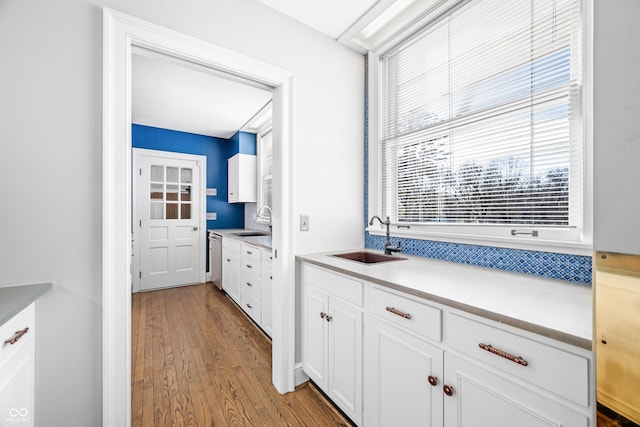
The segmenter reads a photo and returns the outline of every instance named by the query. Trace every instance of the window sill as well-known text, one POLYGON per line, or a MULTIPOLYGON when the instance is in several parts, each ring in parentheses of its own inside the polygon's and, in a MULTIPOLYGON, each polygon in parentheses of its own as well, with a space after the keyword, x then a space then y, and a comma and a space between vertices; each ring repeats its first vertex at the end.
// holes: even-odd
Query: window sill
MULTIPOLYGON (((591 242, 570 242, 547 240, 542 240, 529 237, 508 237, 492 236, 457 233, 432 232, 400 229, 391 230, 391 237, 400 238, 437 241, 464 244, 507 248, 525 250, 568 254, 586 256, 592 256, 593 252, 593 247, 591 242)), ((366 230, 372 235, 381 236, 387 235, 383 229, 368 227, 366 230)))

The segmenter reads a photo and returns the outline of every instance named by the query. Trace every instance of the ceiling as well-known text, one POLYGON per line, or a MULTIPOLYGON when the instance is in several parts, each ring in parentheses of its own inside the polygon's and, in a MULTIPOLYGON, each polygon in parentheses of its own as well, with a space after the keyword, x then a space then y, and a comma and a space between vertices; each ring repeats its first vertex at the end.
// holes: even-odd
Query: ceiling
POLYGON ((382 2, 379 0, 326 0, 313 2, 296 0, 257 0, 260 2, 327 35, 333 39, 337 39, 344 33, 357 21, 362 17, 375 5, 382 2))
POLYGON ((237 78, 233 76, 202 66, 143 49, 136 48, 133 55, 132 76, 132 123, 228 139, 245 126, 272 98, 271 88, 237 78))
MULTIPOLYGON (((133 54, 132 77, 132 122, 138 124, 222 138, 229 138, 248 123, 272 98, 271 88, 251 82, 199 65, 136 47, 133 54)), ((260 2, 337 40, 352 30, 355 23, 378 12, 381 8, 396 0, 325 0, 321 2, 302 2, 298 0, 257 0, 260 2)))

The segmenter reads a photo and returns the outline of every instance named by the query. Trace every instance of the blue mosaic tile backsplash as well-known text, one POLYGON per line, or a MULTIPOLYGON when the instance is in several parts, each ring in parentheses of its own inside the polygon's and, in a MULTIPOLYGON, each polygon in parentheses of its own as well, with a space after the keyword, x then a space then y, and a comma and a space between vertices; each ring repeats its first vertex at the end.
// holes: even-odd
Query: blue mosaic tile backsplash
MULTIPOLYGON (((475 245, 402 238, 403 253, 435 259, 492 268, 543 277, 563 280, 591 286, 592 280, 592 257, 566 254, 475 245)), ((364 225, 368 226, 368 109, 368 62, 365 54, 365 148, 365 169, 364 174, 365 202, 365 212, 364 225)), ((365 247, 375 249, 384 250, 385 236, 374 236, 365 231, 365 247)), ((392 242, 395 243, 396 239, 392 237, 392 242)))

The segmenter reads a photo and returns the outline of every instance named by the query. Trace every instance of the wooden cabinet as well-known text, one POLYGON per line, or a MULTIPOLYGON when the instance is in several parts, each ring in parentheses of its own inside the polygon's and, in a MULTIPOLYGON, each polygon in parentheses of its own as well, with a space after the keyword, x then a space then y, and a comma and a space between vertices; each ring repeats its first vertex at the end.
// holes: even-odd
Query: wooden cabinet
POLYGON ((32 303, 15 316, 0 327, 0 415, 1 419, 0 425, 13 424, 24 426, 34 426, 34 393, 35 327, 35 313, 34 304, 32 303))
POLYGON ((228 159, 228 203, 256 202, 257 189, 257 177, 256 172, 257 163, 255 155, 243 154, 237 154, 228 159))
POLYGON ((241 303, 240 294, 240 282, 241 260, 241 243, 235 239, 223 238, 222 257, 222 288, 235 302, 239 304, 241 303))
POLYGON ((357 424, 361 424, 362 414, 362 346, 363 340, 362 283, 312 266, 304 265, 302 273, 302 361, 304 371, 333 401, 343 412, 357 424), (346 293, 340 292, 344 285, 346 293))
POLYGON ((597 365, 597 400, 603 404, 640 425, 640 394, 639 390, 640 378, 640 325, 638 321, 640 313, 640 256, 596 253, 595 289, 596 299, 595 345, 597 365))

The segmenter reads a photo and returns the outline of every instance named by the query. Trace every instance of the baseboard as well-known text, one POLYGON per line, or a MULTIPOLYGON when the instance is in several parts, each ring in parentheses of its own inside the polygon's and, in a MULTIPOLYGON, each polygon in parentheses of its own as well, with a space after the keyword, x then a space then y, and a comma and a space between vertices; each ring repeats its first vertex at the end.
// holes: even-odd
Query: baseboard
POLYGON ((296 387, 308 381, 309 377, 305 374, 302 368, 302 363, 297 363, 294 369, 294 375, 295 387, 296 387))

